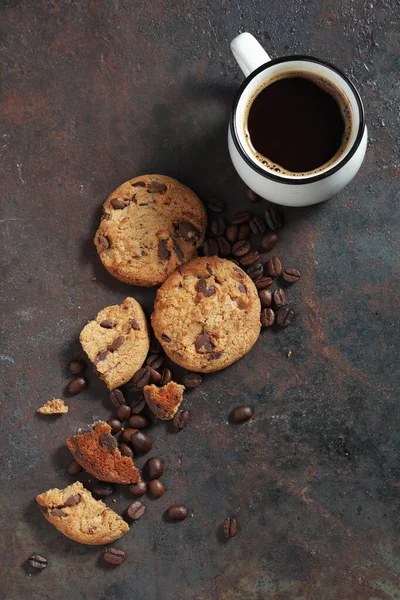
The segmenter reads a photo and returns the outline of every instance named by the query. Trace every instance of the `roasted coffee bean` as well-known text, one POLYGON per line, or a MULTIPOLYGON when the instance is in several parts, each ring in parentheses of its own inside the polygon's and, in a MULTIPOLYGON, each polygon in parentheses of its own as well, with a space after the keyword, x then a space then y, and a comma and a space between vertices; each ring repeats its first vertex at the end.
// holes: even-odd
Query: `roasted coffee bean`
MULTIPOLYGON (((151 367, 155 370, 159 369, 162 365, 164 361, 164 359, 163 355, 159 354, 149 354, 146 360, 145 364, 151 367)), ((151 372, 150 375, 151 377, 151 372)))
POLYGON ((250 229, 248 224, 241 224, 240 226, 239 224, 238 238, 236 239, 240 240, 244 240, 248 238, 250 234, 250 229))
POLYGON ((254 264, 247 269, 247 273, 252 280, 256 279, 262 275, 263 273, 263 265, 259 262, 254 264))
POLYGON ((229 517, 223 521, 223 532, 225 536, 227 538, 236 536, 237 530, 237 525, 236 521, 233 517, 229 517))
POLYGON ((208 207, 210 211, 218 213, 223 211, 225 207, 225 202, 219 199, 213 199, 208 203, 208 207))
POLYGON ((34 554, 29 557, 28 562, 29 566, 33 568, 38 570, 42 570, 46 568, 48 565, 48 560, 44 557, 40 555, 34 554))
POLYGON ((241 257, 245 255, 249 252, 251 247, 249 242, 246 240, 241 240, 237 242, 232 246, 232 252, 233 256, 237 257, 241 257))
POLYGON ((172 374, 170 370, 171 369, 165 368, 162 373, 162 377, 161 380, 160 385, 163 386, 172 381, 172 374))
POLYGON ((272 284, 274 280, 270 277, 262 277, 258 278, 254 281, 255 285, 258 290, 262 290, 268 288, 272 284))
POLYGON ((260 216, 256 215, 252 217, 249 223, 249 226, 253 234, 263 234, 266 230, 266 223, 260 216))
POLYGON ((149 425, 149 421, 145 416, 141 415, 133 415, 129 418, 128 422, 128 426, 135 429, 141 430, 147 428, 149 425))
POLYGON ((115 322, 109 319, 105 319, 100 322, 100 326, 103 328, 108 329, 112 329, 116 324, 115 322))
POLYGON ((167 186, 163 183, 159 181, 155 180, 152 180, 149 185, 147 191, 150 193, 163 193, 167 190, 167 186))
POLYGON ((114 209, 119 210, 125 208, 125 203, 122 199, 118 198, 114 198, 110 200, 110 203, 114 209))
POLYGON ((103 482, 98 482, 93 486, 92 490, 94 495, 99 498, 103 498, 107 497, 113 493, 114 492, 114 488, 112 484, 103 482))
POLYGON ((123 336, 118 336, 112 343, 110 349, 110 351, 115 351, 119 349, 121 347, 125 340, 125 337, 123 336))
POLYGON ((218 255, 222 258, 226 258, 231 252, 231 246, 227 240, 223 237, 222 236, 218 236, 216 240, 218 245, 218 255))
POLYGON ((186 410, 178 410, 173 419, 173 424, 176 429, 181 430, 187 426, 189 422, 190 418, 190 413, 186 410))
POLYGON ((260 253, 260 261, 262 264, 266 264, 268 262, 269 258, 269 253, 260 253))
POLYGON ((137 497, 141 497, 146 493, 147 489, 147 484, 143 481, 141 481, 134 484, 129 485, 128 490, 133 496, 137 497))
POLYGON ((144 386, 148 384, 151 376, 149 371, 144 368, 141 368, 136 372, 132 378, 127 384, 127 389, 132 391, 143 390, 144 386))
POLYGON ((244 267, 248 267, 259 261, 259 253, 255 250, 250 250, 250 251, 239 259, 240 264, 244 267))
POLYGON ((257 202, 261 199, 260 198, 254 191, 247 187, 245 189, 245 196, 248 201, 253 202, 251 203, 257 202))
POLYGON ((293 268, 286 268, 283 273, 283 278, 285 281, 289 283, 293 283, 297 281, 300 277, 300 273, 297 269, 293 268))
POLYGON ((144 368, 150 372, 150 383, 152 383, 158 385, 160 384, 162 378, 161 374, 152 367, 153 366, 148 365, 144 368))
POLYGON ((132 434, 131 439, 131 443, 135 451, 145 454, 151 450, 153 445, 152 440, 145 434, 141 431, 137 431, 132 434))
POLYGON ((99 244, 103 250, 107 250, 110 246, 110 244, 109 240, 106 236, 100 235, 99 235, 97 239, 99 244))
POLYGON ((183 381, 182 379, 183 384, 186 388, 191 389, 198 387, 202 382, 202 378, 200 374, 191 372, 184 374, 183 379, 183 381))
POLYGON ((269 232, 262 236, 261 245, 262 249, 266 251, 267 252, 271 251, 276 245, 278 241, 278 237, 276 233, 272 232, 269 232))
POLYGON ((105 561, 109 563, 114 565, 118 565, 122 564, 125 560, 126 559, 126 555, 124 551, 116 548, 110 547, 112 548, 105 548, 103 551, 103 556, 105 561))
POLYGON ((164 486, 160 480, 156 479, 150 481, 147 486, 148 491, 153 497, 158 498, 162 497, 165 491, 165 490, 164 486))
POLYGON ((139 501, 135 501, 128 507, 127 512, 127 516, 131 519, 136 521, 137 520, 141 518, 145 512, 145 506, 139 501))
POLYGON ((167 509, 167 516, 170 520, 177 521, 183 521, 188 515, 188 510, 184 505, 180 505, 176 504, 171 506, 167 509))
POLYGON ((125 404, 119 407, 116 412, 116 418, 122 422, 128 420, 131 415, 131 407, 125 404))
POLYGON ((162 352, 162 348, 160 342, 156 339, 158 338, 153 337, 150 344, 149 354, 159 354, 162 352))
POLYGON ((278 288, 274 290, 273 295, 273 301, 276 308, 281 308, 287 304, 286 296, 284 291, 282 288, 278 288))
POLYGON ((83 373, 86 367, 86 363, 82 360, 71 360, 69 363, 68 368, 69 372, 74 375, 79 375, 83 373))
POLYGON ((242 224, 249 223, 249 222, 252 217, 251 213, 249 211, 243 210, 245 211, 240 211, 235 214, 232 218, 232 224, 242 224))
POLYGON ((205 256, 217 256, 219 251, 218 249, 218 245, 216 240, 210 238, 205 241, 203 247, 203 252, 205 256))
POLYGON ((284 307, 278 312, 276 316, 276 320, 278 325, 283 328, 288 326, 291 325, 291 324, 293 320, 294 314, 293 310, 287 307, 284 307))
POLYGON ((131 439, 132 435, 138 430, 136 428, 128 427, 123 430, 121 436, 121 442, 127 443, 128 445, 131 441, 131 439))
POLYGON ((114 406, 118 408, 126 403, 125 398, 121 390, 117 389, 111 391, 109 396, 111 401, 114 406))
POLYGON ((282 272, 282 266, 280 261, 277 257, 273 256, 267 261, 266 266, 266 270, 268 275, 272 277, 276 277, 280 275, 282 272))
POLYGON ((224 219, 223 219, 219 217, 214 219, 211 222, 211 230, 214 235, 223 235, 226 227, 224 219))
POLYGON ((239 225, 229 225, 226 229, 225 233, 225 237, 228 241, 229 243, 233 244, 237 241, 239 229, 239 225))
POLYGON ((67 390, 70 395, 76 395, 80 393, 86 388, 88 384, 87 380, 83 377, 79 376, 70 381, 70 382, 67 387, 67 390))
POLYGON ((271 306, 272 304, 272 292, 268 289, 264 289, 259 291, 259 296, 261 303, 262 308, 266 308, 271 306))
POLYGON ((253 411, 251 407, 247 405, 237 406, 232 412, 231 415, 231 420, 236 423, 242 423, 249 420, 253 415, 253 411))
POLYGON ((108 424, 111 428, 111 432, 113 433, 117 433, 122 430, 122 425, 121 421, 115 418, 109 418, 107 422, 108 424))
POLYGON ((74 460, 72 460, 69 464, 67 468, 67 473, 71 476, 75 476, 79 474, 82 470, 82 467, 74 460))
POLYGON ((282 214, 279 209, 271 205, 272 206, 267 207, 265 211, 265 219, 267 224, 269 228, 273 231, 280 230, 283 225, 283 219, 282 214))
POLYGON ((266 308, 261 311, 261 315, 260 319, 263 327, 269 327, 273 325, 275 321, 275 315, 274 311, 270 308, 266 308))
POLYGON ((130 458, 134 458, 134 454, 130 446, 126 443, 121 443, 119 447, 119 449, 122 455, 127 457, 130 458))
POLYGON ((131 410, 133 415, 137 415, 141 413, 144 409, 146 405, 145 401, 142 395, 138 398, 135 398, 131 404, 130 403, 131 410))
POLYGON ((160 458, 152 457, 146 461, 144 467, 144 471, 147 476, 150 480, 159 479, 163 473, 164 469, 163 463, 160 458))

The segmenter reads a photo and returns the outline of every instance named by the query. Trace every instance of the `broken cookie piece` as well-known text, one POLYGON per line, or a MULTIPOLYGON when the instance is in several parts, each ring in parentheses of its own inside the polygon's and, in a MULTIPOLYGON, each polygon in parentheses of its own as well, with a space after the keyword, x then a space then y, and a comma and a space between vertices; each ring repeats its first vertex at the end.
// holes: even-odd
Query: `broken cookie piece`
POLYGON ((36 499, 45 518, 62 533, 69 538, 81 544, 96 545, 108 544, 118 539, 129 531, 129 527, 122 517, 110 509, 101 500, 95 500, 91 494, 79 481, 63 489, 54 488, 38 495, 36 499))
POLYGON ((68 412, 68 406, 63 403, 65 402, 61 399, 54 399, 48 401, 41 407, 35 412, 46 415, 57 414, 64 414, 68 412))
POLYGON ((185 386, 172 382, 171 382, 161 387, 157 387, 156 385, 146 385, 144 388, 144 396, 147 404, 152 411, 159 419, 166 420, 172 419, 177 411, 183 399, 183 393, 185 386))
POLYGON ((131 458, 122 455, 118 447, 116 439, 111 433, 111 427, 105 422, 100 421, 94 424, 91 431, 73 436, 67 439, 67 445, 74 459, 86 471, 102 481, 124 484, 130 484, 140 482, 140 475, 131 458))

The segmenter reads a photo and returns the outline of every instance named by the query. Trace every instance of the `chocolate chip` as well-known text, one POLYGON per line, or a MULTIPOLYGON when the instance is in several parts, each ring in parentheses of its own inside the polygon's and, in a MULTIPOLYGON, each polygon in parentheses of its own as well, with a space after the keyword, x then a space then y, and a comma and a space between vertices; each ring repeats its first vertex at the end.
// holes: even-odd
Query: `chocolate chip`
POLYGON ((257 234, 256 235, 264 233, 266 230, 266 224, 264 220, 260 217, 257 215, 253 217, 252 217, 249 223, 249 226, 253 234, 257 234))
POLYGON ((134 375, 130 381, 126 384, 128 390, 133 391, 137 391, 143 389, 144 386, 148 384, 150 379, 150 375, 149 371, 144 368, 140 368, 134 375))
POLYGON ((116 351, 117 350, 121 347, 125 340, 125 337, 123 336, 119 336, 112 342, 111 347, 112 351, 116 351))
POLYGON ((148 483, 147 488, 149 492, 153 497, 158 498, 162 497, 165 491, 165 490, 164 486, 160 480, 156 479, 152 480, 148 483))
POLYGON ((267 224, 269 228, 273 231, 279 230, 283 225, 283 220, 282 213, 276 207, 272 206, 267 207, 265 211, 265 219, 267 224))
POLYGON ((272 303, 272 292, 268 289, 263 289, 259 291, 259 297, 261 302, 261 306, 264 308, 270 307, 272 303))
POLYGON ((246 199, 253 203, 259 201, 260 199, 260 198, 254 191, 247 187, 245 189, 245 195, 246 199))
POLYGON ((69 507, 74 506, 80 503, 81 498, 80 494, 75 494, 70 496, 65 500, 64 505, 65 507, 69 507))
POLYGON ((229 517, 223 521, 223 532, 225 537, 230 538, 228 537, 233 537, 236 535, 237 531, 237 525, 236 521, 233 517, 229 517))
POLYGON ((169 259, 170 255, 170 252, 167 246, 167 240, 163 239, 159 240, 158 247, 158 253, 160 260, 164 261, 165 260, 169 259))
POLYGON ((203 252, 205 256, 217 256, 219 251, 218 249, 218 245, 215 239, 210 238, 205 241, 203 247, 203 252))
POLYGON ((164 341, 168 343, 172 342, 171 341, 171 340, 167 335, 163 333, 161 336, 164 341))
POLYGON ((151 367, 156 370, 159 369, 162 365, 164 361, 164 356, 159 354, 155 355, 150 354, 146 359, 146 365, 152 366, 151 367))
POLYGON ((183 521, 188 515, 188 509, 183 505, 173 505, 168 508, 166 512, 167 516, 170 520, 177 521, 183 521))
POLYGON ((261 246, 264 250, 268 252, 272 250, 276 245, 278 241, 278 237, 276 233, 271 232, 267 232, 262 238, 261 242, 261 246))
POLYGON ((278 288, 274 290, 273 295, 273 301, 277 309, 281 308, 287 304, 286 296, 284 291, 282 288, 278 288))
POLYGON ((275 277, 279 276, 282 272, 282 266, 280 261, 277 257, 273 256, 268 260, 266 264, 266 268, 267 274, 271 276, 271 277, 275 277))
POLYGON ((208 356, 208 360, 216 360, 220 358, 224 354, 223 350, 219 350, 221 351, 212 351, 208 356))
POLYGON ((111 199, 110 203, 114 209, 118 210, 121 209, 125 208, 126 205, 125 204, 123 200, 118 198, 114 198, 112 199, 111 199))
POLYGON ((235 423, 242 423, 250 419, 253 415, 253 411, 251 407, 247 405, 243 405, 234 408, 231 414, 231 420, 235 423))
POLYGON ((297 269, 293 268, 286 268, 283 273, 283 278, 285 281, 289 283, 293 283, 297 281, 300 277, 300 273, 297 269))
POLYGON ((171 369, 165 368, 162 373, 162 378, 160 384, 162 386, 163 386, 172 381, 172 374, 170 370, 171 369))
POLYGON ((224 219, 223 219, 219 217, 214 219, 211 222, 211 230, 214 235, 223 235, 226 227, 224 219))
POLYGON ((126 402, 125 398, 121 390, 117 389, 111 391, 109 396, 112 403, 117 408, 125 404, 126 402))
POLYGON ((212 344, 210 336, 208 334, 202 333, 197 338, 195 342, 195 347, 198 352, 199 352, 203 347, 205 352, 211 352, 213 349, 213 344, 212 344))
POLYGON ((126 557, 126 553, 122 550, 115 548, 110 547, 112 548, 105 548, 103 551, 103 556, 105 561, 111 564, 115 565, 119 565, 123 563, 125 561, 126 557))
POLYGON ((97 355, 96 360, 97 363, 102 361, 106 359, 110 352, 108 351, 110 350, 104 350, 97 355))
POLYGON ((139 430, 146 429, 149 425, 149 421, 145 416, 141 415, 133 415, 129 418, 128 422, 128 426, 139 430))
POLYGON ((135 520, 137 520, 141 518, 145 512, 145 507, 141 502, 137 501, 135 501, 128 507, 127 511, 127 515, 130 519, 135 520))
POLYGON ((183 220, 178 222, 175 226, 177 231, 177 233, 180 237, 189 242, 192 241, 196 242, 200 235, 200 231, 191 223, 187 221, 183 220))
POLYGON ((200 374, 191 372, 185 374, 182 380, 184 386, 189 389, 193 389, 199 386, 202 382, 202 378, 200 374))
POLYGON ((99 235, 98 238, 98 242, 102 248, 103 250, 107 250, 110 246, 109 240, 106 236, 102 235, 99 235))
POLYGON ((147 489, 147 484, 143 481, 141 481, 134 484, 132 484, 128 486, 128 490, 133 496, 137 497, 141 497, 146 493, 147 489))
POLYGON ((131 448, 128 444, 123 442, 123 443, 120 444, 119 449, 122 455, 132 459, 134 458, 134 454, 131 448))
POLYGON ((117 408, 116 415, 117 420, 121 421, 122 422, 128 420, 131 415, 131 407, 125 404, 117 408))
POLYGON ((248 253, 249 252, 251 247, 249 242, 245 240, 239 240, 239 241, 235 243, 232 247, 232 254, 237 257, 241 257, 248 253))
POLYGON ((226 258, 231 252, 231 246, 227 240, 223 237, 219 235, 216 239, 216 240, 218 247, 218 255, 223 258, 226 258))
POLYGON ((55 508, 50 511, 50 515, 56 517, 64 517, 68 515, 62 511, 62 510, 58 508, 55 508))
POLYGON ((268 287, 272 284, 274 280, 270 277, 259 277, 261 278, 257 278, 254 282, 257 289, 260 290, 264 289, 268 287))
POLYGON ((243 256, 239 258, 239 261, 242 267, 248 267, 259 261, 259 253, 255 250, 251 250, 248 252, 243 256))
POLYGON ((232 244, 233 244, 237 241, 238 237, 239 227, 238 225, 229 225, 226 229, 225 234, 225 238, 232 244))
POLYGON ((251 213, 249 211, 243 210, 245 211, 240 211, 235 214, 232 219, 232 224, 244 224, 249 222, 252 217, 251 213))
POLYGON ((263 265, 260 263, 255 263, 247 269, 247 273, 253 280, 258 278, 258 277, 262 275, 263 271, 263 265))
MULTIPOLYGON (((110 452, 114 452, 117 446, 117 441, 114 436, 108 433, 104 433, 100 436, 99 441, 99 445, 102 447, 107 447, 107 448, 110 452)), ((108 424, 111 426, 109 422, 108 424)))
POLYGON ((245 293, 245 294, 247 293, 247 289, 245 285, 241 284, 239 284, 238 288, 241 293, 245 293))
POLYGON ((150 383, 152 383, 156 385, 159 385, 161 381, 161 374, 152 367, 153 366, 147 365, 145 368, 149 371, 151 376, 150 381, 150 383))
POLYGON ((190 413, 186 410, 178 410, 173 419, 173 424, 176 429, 181 430, 187 426, 189 422, 190 418, 190 413))
POLYGON ((208 288, 205 279, 201 279, 197 281, 195 288, 198 292, 202 294, 206 297, 210 297, 212 295, 216 292, 216 290, 215 286, 211 285, 208 288))
POLYGON ((210 211, 219 213, 223 211, 225 207, 225 202, 219 199, 213 199, 208 203, 208 207, 210 211))
POLYGON ((183 263, 185 259, 184 258, 184 254, 182 250, 178 244, 174 241, 174 249, 177 257, 180 262, 183 263))
POLYGON ((68 369, 71 374, 75 375, 79 375, 85 371, 86 367, 86 363, 82 360, 71 360, 68 365, 68 369))
POLYGON ((140 330, 140 326, 138 322, 139 321, 133 320, 131 322, 131 328, 134 330, 140 330))
POLYGON ((110 329, 114 327, 115 327, 116 323, 113 321, 109 319, 105 319, 100 322, 100 326, 103 328, 110 329))
POLYGON ((66 470, 69 475, 74 476, 78 475, 82 470, 82 467, 74 460, 72 460, 69 464, 66 470))
POLYGON ((273 325, 275 321, 275 315, 274 311, 270 308, 266 308, 261 311, 261 315, 260 319, 263 327, 269 327, 273 325))
POLYGON ((292 309, 285 307, 284 307, 277 313, 276 320, 278 325, 283 328, 288 326, 291 325, 292 321, 293 321, 294 313, 292 309))
POLYGON ((156 457, 151 457, 153 458, 148 459, 145 464, 143 469, 145 473, 150 480, 159 479, 164 472, 164 468, 162 460, 156 457))
POLYGON ((250 234, 250 229, 248 224, 242 224, 239 226, 238 235, 238 240, 244 240, 248 238, 250 234))
POLYGON ((87 386, 88 384, 87 380, 83 377, 80 376, 75 378, 71 380, 67 387, 67 390, 70 395, 76 395, 83 391, 87 386))
POLYGON ((130 184, 134 187, 146 187, 146 186, 145 182, 141 181, 136 182, 130 184))
POLYGON ((29 557, 28 562, 29 566, 33 568, 38 570, 42 570, 46 568, 48 566, 48 562, 46 558, 42 556, 34 554, 29 557))
POLYGON ((167 186, 163 183, 156 180, 152 180, 149 185, 149 186, 147 190, 149 193, 163 193, 167 190, 167 186))

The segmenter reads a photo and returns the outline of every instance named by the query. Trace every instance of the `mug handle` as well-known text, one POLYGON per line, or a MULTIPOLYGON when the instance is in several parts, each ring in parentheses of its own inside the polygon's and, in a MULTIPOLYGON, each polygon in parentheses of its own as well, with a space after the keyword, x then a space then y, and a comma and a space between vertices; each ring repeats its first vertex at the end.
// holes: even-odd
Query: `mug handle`
POLYGON ((239 35, 233 39, 230 45, 233 54, 242 71, 246 77, 260 66, 271 60, 271 59, 254 36, 246 32, 239 35))

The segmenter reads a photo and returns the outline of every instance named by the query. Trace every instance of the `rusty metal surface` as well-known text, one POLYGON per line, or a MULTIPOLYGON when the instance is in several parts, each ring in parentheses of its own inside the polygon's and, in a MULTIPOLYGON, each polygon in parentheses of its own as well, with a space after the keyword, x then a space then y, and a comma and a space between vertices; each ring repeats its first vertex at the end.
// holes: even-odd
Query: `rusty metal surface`
MULTIPOLYGON (((0 52, 2 69, 0 94, 1 236, 1 380, 2 384, 1 485, 1 598, 131 600, 267 600, 400 599, 399 501, 400 497, 398 352, 399 298, 398 87, 399 11, 396 2, 365 0, 201 2, 101 0, 63 2, 0 0, 0 52), (80 546, 62 536, 43 519, 33 500, 37 493, 70 482, 64 471, 69 459, 64 439, 78 428, 110 414, 105 388, 91 375, 89 389, 69 401, 70 413, 60 418, 38 418, 34 411, 47 399, 60 396, 68 380, 65 370, 67 360, 79 354, 78 333, 87 320, 102 307, 134 294, 150 313, 154 291, 127 287, 108 276, 96 257, 92 241, 102 201, 118 184, 140 173, 157 172, 175 176, 194 188, 205 200, 215 195, 229 200, 232 209, 245 204, 227 152, 226 135, 229 108, 242 77, 229 51, 229 40, 244 29, 255 33, 273 57, 291 53, 313 54, 336 64, 357 81, 366 106, 370 140, 366 161, 352 184, 334 200, 311 209, 286 211, 286 224, 276 253, 287 263, 300 268, 304 277, 288 292, 296 307, 296 324, 280 333, 264 333, 251 353, 228 370, 207 377, 202 387, 187 394, 186 405, 192 413, 192 424, 177 436, 161 423, 152 429, 156 455, 164 457, 167 494, 158 501, 146 500, 147 514, 117 545, 128 553, 125 565, 106 569, 99 559, 102 549, 80 546), (226 421, 231 407, 248 402, 256 409, 253 422, 235 428, 226 421), (166 507, 173 502, 185 502, 193 515, 181 524, 169 524, 162 519, 166 507), (43 573, 29 577, 23 563, 33 551, 45 555, 51 564, 43 573), (227 543, 221 539, 220 524, 230 514, 238 516, 239 534, 227 543)), ((109 504, 122 513, 130 500, 122 489, 109 504)))

